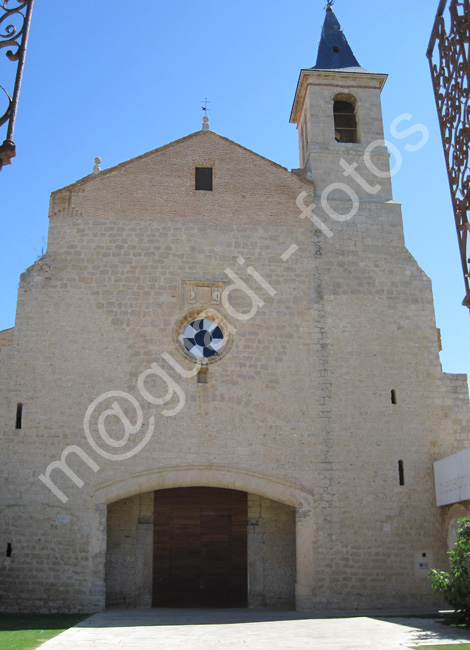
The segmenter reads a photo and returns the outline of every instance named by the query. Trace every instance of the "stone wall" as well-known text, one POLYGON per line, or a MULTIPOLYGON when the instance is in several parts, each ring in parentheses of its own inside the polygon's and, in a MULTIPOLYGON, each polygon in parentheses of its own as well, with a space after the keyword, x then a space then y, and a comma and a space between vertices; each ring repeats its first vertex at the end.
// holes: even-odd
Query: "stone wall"
POLYGON ((106 607, 146 608, 151 606, 152 594, 152 579, 154 500, 154 493, 150 492, 108 505, 107 524, 106 585, 106 607))
POLYGON ((249 607, 263 607, 295 609, 295 509, 271 500, 250 493, 248 497, 248 565, 249 589, 249 607))
MULTIPOLYGON (((310 537, 297 555, 297 607, 305 609, 372 608, 437 603, 426 579, 414 573, 417 553, 432 553, 436 563, 445 561, 445 521, 435 504, 432 463, 468 443, 468 408, 464 378, 442 378, 430 281, 404 247, 400 208, 394 201, 363 201, 354 220, 333 223, 319 206, 318 216, 335 230, 330 239, 300 214, 296 199, 305 190, 308 207, 314 186, 211 132, 193 136, 53 193, 48 252, 21 277, 14 345, 0 352, 0 431, 2 450, 0 512, 0 550, 13 542, 12 560, 0 579, 0 609, 92 611, 105 606, 106 506, 112 501, 164 487, 203 484, 238 489, 298 507, 307 494, 312 522, 310 537), (209 365, 207 383, 200 385, 174 334, 178 323, 194 308, 181 293, 183 280, 232 281, 228 268, 253 292, 231 291, 228 304, 211 305, 233 328, 231 350, 219 361, 209 365), (97 443, 93 448, 85 436, 84 417, 92 403, 110 390, 129 393, 142 408, 143 429, 121 450, 99 438, 98 417, 117 402, 133 423, 137 419, 135 407, 115 395, 100 403, 89 422, 97 443), (216 175, 213 193, 196 193, 193 187, 194 165, 213 164, 216 175), (145 385, 154 403, 143 397, 138 379, 155 362, 179 387, 163 405, 169 387, 162 375, 147 377, 145 385), (56 467, 50 474, 65 503, 37 478, 66 451, 73 476, 56 467), (155 430, 145 449, 118 462, 112 457, 140 442, 153 421, 155 430), (16 403, 24 404, 22 430, 15 430, 16 403), (405 483, 399 484, 398 460, 404 463, 405 483), (286 262, 282 256, 294 243, 298 248, 286 262)), ((292 591, 278 592, 278 552, 274 549, 264 556, 263 581, 271 603, 288 603, 292 591)), ((137 532, 151 526, 129 523, 129 540, 144 544, 137 532)), ((271 514, 287 532, 290 512, 271 514)), ((285 580, 290 586, 292 558, 286 553, 285 580)), ((272 548, 271 525, 266 514, 264 538, 272 548)), ((129 508, 138 523, 140 505, 131 500, 129 508)), ((142 593, 134 587, 129 601, 138 602, 142 593)), ((115 417, 112 436, 123 437, 115 417)))
POLYGON ((0 331, 0 351, 3 347, 7 347, 12 346, 13 342, 14 328, 10 328, 2 331, 0 331))

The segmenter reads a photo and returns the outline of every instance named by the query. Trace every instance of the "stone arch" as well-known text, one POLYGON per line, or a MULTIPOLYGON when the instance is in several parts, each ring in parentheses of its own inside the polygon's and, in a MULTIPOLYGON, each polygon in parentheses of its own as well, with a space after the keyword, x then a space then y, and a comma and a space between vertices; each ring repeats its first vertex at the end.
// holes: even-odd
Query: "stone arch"
POLYGON ((452 505, 447 514, 446 528, 447 542, 447 549, 449 550, 453 549, 454 545, 457 540, 457 535, 458 521, 463 518, 470 516, 470 507, 460 503, 452 505))
POLYGON ((221 467, 205 467, 181 466, 147 470, 127 477, 105 482, 97 485, 94 491, 93 499, 96 504, 108 504, 138 494, 155 490, 182 487, 203 486, 225 488, 250 492, 298 508, 313 508, 313 495, 291 482, 283 481, 260 473, 235 468, 221 467))
POLYGON ((95 549, 102 551, 96 555, 100 565, 96 572, 100 588, 105 595, 105 580, 104 561, 106 554, 106 514, 107 506, 117 501, 148 492, 169 488, 202 486, 234 489, 261 496, 295 508, 296 583, 295 588, 297 610, 304 610, 309 608, 313 590, 314 578, 313 550, 314 538, 313 495, 292 482, 285 481, 260 473, 237 468, 180 466, 153 469, 135 474, 131 476, 106 481, 96 486, 92 498, 95 504, 96 527, 95 532, 95 549))
POLYGON ((348 92, 339 92, 341 93, 336 93, 332 94, 332 97, 333 101, 344 101, 350 103, 356 108, 358 104, 357 96, 353 94, 348 92))

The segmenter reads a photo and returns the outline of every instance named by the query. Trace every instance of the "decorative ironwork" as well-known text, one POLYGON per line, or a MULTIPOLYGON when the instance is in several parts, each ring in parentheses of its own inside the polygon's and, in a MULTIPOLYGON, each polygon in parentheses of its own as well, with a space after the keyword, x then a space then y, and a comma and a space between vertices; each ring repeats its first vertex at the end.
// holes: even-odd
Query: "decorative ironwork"
POLYGON ((4 103, 0 104, 0 127, 8 122, 6 138, 0 148, 0 171, 3 165, 10 164, 12 159, 16 154, 16 148, 13 138, 20 90, 24 66, 25 57, 33 4, 34 0, 0 0, 0 51, 7 47, 6 56, 13 63, 17 62, 16 76, 12 95, 0 84, 0 92, 3 102, 6 102, 6 108, 2 114, 2 107, 4 103))
POLYGON ((448 0, 440 0, 437 14, 427 52, 431 71, 452 198, 466 291, 467 292, 462 304, 470 308, 470 275, 469 242, 468 233, 470 229, 469 217, 470 211, 470 164, 469 155, 470 133, 470 97, 469 76, 470 54, 470 0, 451 0, 448 15, 444 15, 448 0))

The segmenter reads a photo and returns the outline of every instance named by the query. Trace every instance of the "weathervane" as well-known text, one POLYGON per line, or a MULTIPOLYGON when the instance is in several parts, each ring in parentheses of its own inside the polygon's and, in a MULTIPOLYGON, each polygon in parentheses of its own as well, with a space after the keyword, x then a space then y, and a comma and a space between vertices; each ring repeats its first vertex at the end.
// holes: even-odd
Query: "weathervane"
POLYGON ((207 96, 204 101, 205 102, 200 102, 203 104, 202 109, 205 113, 207 116, 207 111, 211 110, 209 108, 208 110, 207 104, 212 102, 207 100, 207 96))
POLYGON ((325 9, 330 9, 333 5, 335 1, 336 0, 328 0, 325 9))

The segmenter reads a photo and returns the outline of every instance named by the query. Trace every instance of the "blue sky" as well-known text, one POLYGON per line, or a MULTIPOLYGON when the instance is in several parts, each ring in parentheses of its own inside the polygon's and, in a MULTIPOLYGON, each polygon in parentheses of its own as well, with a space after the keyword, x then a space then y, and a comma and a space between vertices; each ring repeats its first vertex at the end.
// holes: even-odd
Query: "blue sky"
MULTIPOLYGON (((18 153, 11 166, 0 171, 0 279, 0 330, 14 325, 18 276, 35 261, 47 241, 49 193, 91 173, 95 156, 101 156, 104 169, 200 129, 202 116, 201 101, 209 97, 211 129, 290 169, 298 167, 297 128, 288 121, 300 69, 314 66, 324 13, 324 0, 298 0, 295 5, 277 0, 246 1, 182 0, 167 4, 157 0, 36 0, 15 135, 18 153)), ((382 95, 386 136, 393 120, 402 113, 412 113, 414 122, 427 126, 431 137, 425 148, 415 153, 403 151, 406 141, 396 142, 403 153, 403 168, 393 179, 395 199, 402 203, 407 246, 433 282, 437 324, 441 329, 444 348, 441 359, 445 372, 467 372, 470 368, 470 353, 468 343, 469 311, 461 306, 464 290, 449 191, 426 53, 438 0, 405 1, 337 0, 334 9, 356 56, 365 69, 390 74, 382 95)), ((8 85, 12 67, 0 49, 0 84, 8 85)), ((4 129, 0 129, 0 142, 5 138, 4 129)))

